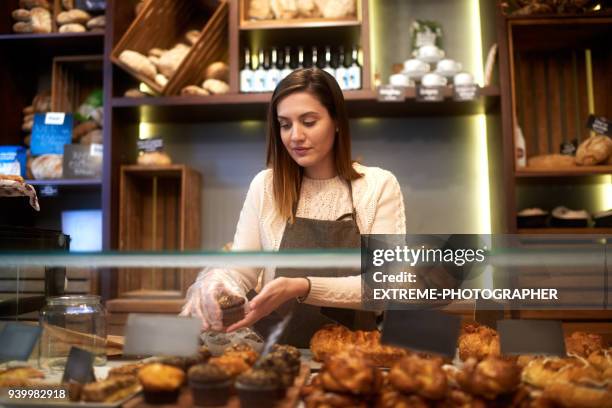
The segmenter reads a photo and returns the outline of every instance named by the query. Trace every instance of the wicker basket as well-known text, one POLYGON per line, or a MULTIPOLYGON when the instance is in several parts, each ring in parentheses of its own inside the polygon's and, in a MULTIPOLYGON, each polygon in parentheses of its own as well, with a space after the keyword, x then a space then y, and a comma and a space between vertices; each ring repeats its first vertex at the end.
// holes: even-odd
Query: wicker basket
POLYGON ((197 80, 203 75, 204 67, 224 56, 227 51, 228 4, 226 0, 215 2, 215 7, 210 7, 211 0, 156 0, 148 3, 134 21, 113 50, 111 57, 112 61, 140 81, 146 83, 150 88, 163 95, 178 95, 184 86, 191 84, 198 84, 197 80), (151 79, 129 68, 119 60, 119 55, 125 50, 131 50, 136 51, 146 56, 151 48, 171 49, 176 43, 185 42, 184 36, 186 32, 194 29, 202 31, 200 37, 183 60, 172 77, 168 78, 168 83, 163 87, 151 79))

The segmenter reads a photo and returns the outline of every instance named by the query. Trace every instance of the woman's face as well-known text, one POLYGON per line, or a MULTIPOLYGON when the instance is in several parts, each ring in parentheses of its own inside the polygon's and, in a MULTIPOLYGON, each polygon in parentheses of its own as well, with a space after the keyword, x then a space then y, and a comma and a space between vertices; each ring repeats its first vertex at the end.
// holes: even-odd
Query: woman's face
POLYGON ((320 103, 318 99, 308 92, 296 92, 285 97, 277 105, 277 119, 279 123, 281 139, 290 156, 301 166, 305 168, 307 176, 317 178, 333 177, 335 174, 328 174, 334 171, 333 158, 333 149, 336 124, 325 107, 320 103))

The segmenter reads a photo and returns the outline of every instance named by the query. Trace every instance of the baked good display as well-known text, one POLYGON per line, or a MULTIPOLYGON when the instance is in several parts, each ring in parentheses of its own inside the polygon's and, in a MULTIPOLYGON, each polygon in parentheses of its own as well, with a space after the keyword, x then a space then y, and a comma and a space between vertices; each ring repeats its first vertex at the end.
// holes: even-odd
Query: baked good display
POLYGON ((447 389, 447 380, 446 375, 442 368, 442 359, 428 359, 413 355, 404 357, 397 362, 390 370, 388 378, 389 383, 397 390, 406 394, 417 394, 425 398, 434 400, 441 399, 446 395, 447 389))
POLYGON ((284 20, 302 18, 344 18, 356 15, 356 5, 355 0, 251 0, 248 4, 248 17, 253 20, 281 19, 284 20))
POLYGON ((138 379, 142 386, 146 403, 158 404, 163 403, 173 403, 177 400, 180 388, 183 384, 185 380, 185 373, 180 369, 172 366, 156 363, 147 365, 138 371, 138 379))
POLYGON ((223 318, 222 319, 224 327, 227 327, 243 319, 245 311, 244 313, 245 300, 243 297, 235 295, 227 292, 223 292, 218 295, 217 300, 223 314, 223 318))
POLYGON ((135 363, 131 364, 126 364, 118 367, 114 367, 109 370, 107 377, 109 378, 115 376, 137 376, 139 370, 146 365, 143 363, 135 363))
POLYGON ((541 155, 537 156, 529 157, 527 161, 527 166, 530 168, 539 169, 543 169, 570 168, 576 166, 575 158, 573 156, 557 154, 549 154, 545 155, 541 155))
POLYGON ((259 357, 258 353, 254 351, 252 347, 246 344, 234 344, 225 350, 224 353, 227 356, 235 356, 243 359, 248 365, 252 366, 256 362, 259 357))
POLYGON ((513 393, 519 385, 521 378, 521 371, 515 361, 494 356, 489 356, 481 361, 471 358, 466 361, 456 377, 457 381, 462 388, 472 394, 491 400, 495 399, 501 395, 513 393))
POLYGON ((381 371, 363 354, 352 351, 346 351, 330 357, 326 359, 321 377, 321 383, 324 389, 334 392, 345 393, 357 395, 373 395, 378 393, 382 387, 383 383, 383 379, 381 371))
POLYGON ((612 140, 610 137, 602 135, 596 135, 589 137, 579 145, 576 154, 576 164, 584 166, 591 166, 605 163, 612 154, 612 140))
POLYGON ((219 357, 214 357, 209 360, 209 363, 217 366, 229 373, 232 377, 236 377, 250 369, 251 367, 243 358, 237 355, 223 355, 219 357))
POLYGON ((603 337, 597 334, 577 331, 565 338, 566 352, 570 355, 575 355, 587 358, 594 352, 604 349, 606 347, 603 337))
POLYGON ((9 387, 15 387, 27 384, 32 380, 43 379, 45 378, 44 372, 29 366, 19 366, 17 367, 11 367, 0 369, 0 388, 9 387))
POLYGON ((121 400, 138 391, 141 387, 137 378, 132 375, 114 375, 104 380, 86 384, 80 389, 80 400, 87 402, 97 402, 110 403, 121 400))
POLYGON ((283 387, 288 388, 293 384, 295 377, 296 373, 290 364, 279 355, 275 355, 272 353, 263 357, 255 364, 254 368, 259 369, 270 371, 273 371, 278 374, 283 384, 283 387))
POLYGON ((386 367, 390 367, 400 358, 408 354, 407 350, 395 347, 382 345, 380 342, 380 332, 376 331, 352 331, 345 327, 340 325, 326 325, 314 334, 309 345, 315 361, 323 361, 330 356, 348 348, 353 348, 364 355, 377 366, 386 367))
POLYGON ((240 400, 240 406, 246 408, 251 407, 256 408, 273 406, 275 402, 281 399, 285 393, 285 389, 283 385, 282 380, 278 374, 274 370, 258 369, 251 369, 239 376, 236 380, 235 387, 238 393, 240 400))
POLYGON ((226 404, 231 392, 232 378, 227 372, 218 366, 211 364, 199 364, 190 368, 188 372, 188 381, 193 397, 194 404, 198 406, 220 406, 226 404))
POLYGON ((171 159, 167 153, 154 151, 155 152, 140 152, 137 158, 137 163, 141 165, 169 165, 172 163, 171 159))
POLYGON ((494 329, 474 323, 470 323, 463 326, 458 342, 459 356, 461 360, 465 361, 470 358, 481 360, 489 356, 500 356, 500 345, 498 333, 494 329))
POLYGON ((47 154, 36 157, 32 160, 31 167, 32 174, 35 179, 57 179, 62 178, 63 172, 63 155, 55 154, 47 154))

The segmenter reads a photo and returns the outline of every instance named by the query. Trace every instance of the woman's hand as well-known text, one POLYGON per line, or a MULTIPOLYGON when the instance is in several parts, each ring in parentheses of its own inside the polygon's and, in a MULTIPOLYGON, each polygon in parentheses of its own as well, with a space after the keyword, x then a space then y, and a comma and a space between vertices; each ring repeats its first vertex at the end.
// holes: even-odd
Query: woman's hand
POLYGON ((226 331, 230 332, 245 327, 250 326, 275 310, 280 306, 289 300, 307 295, 309 284, 307 279, 303 278, 294 278, 280 277, 273 280, 264 287, 261 292, 250 301, 247 313, 244 319, 228 327, 226 331))

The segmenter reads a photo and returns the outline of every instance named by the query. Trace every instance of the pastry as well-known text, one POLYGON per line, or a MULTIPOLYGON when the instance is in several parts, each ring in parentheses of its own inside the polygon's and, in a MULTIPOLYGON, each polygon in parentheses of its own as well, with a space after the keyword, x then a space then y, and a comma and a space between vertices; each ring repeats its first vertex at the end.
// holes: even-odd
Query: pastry
POLYGON ((317 389, 305 398, 305 404, 306 408, 368 408, 368 403, 359 397, 348 394, 344 394, 329 392, 321 389, 317 389))
POLYGON ((162 56, 168 50, 163 50, 159 48, 153 48, 149 50, 148 55, 149 57, 153 56, 158 58, 162 56))
POLYGON ((190 51, 190 47, 184 44, 177 44, 175 47, 161 55, 158 67, 159 71, 168 78, 172 77, 184 59, 190 51))
POLYGON ((228 355, 235 356, 242 358, 246 363, 252 366, 257 360, 259 358, 259 354, 253 350, 253 348, 245 344, 236 344, 224 350, 224 355, 228 355))
POLYGON ((112 403, 125 398, 129 395, 133 394, 141 388, 137 378, 131 375, 125 376, 115 375, 104 380, 86 384, 80 389, 80 399, 86 402, 93 402, 112 403))
POLYGON ((29 115, 33 115, 35 113, 34 109, 35 108, 31 105, 26 107, 22 110, 22 114, 25 116, 29 115))
MULTIPOLYGON (((15 181, 20 183, 24 183, 25 181, 23 178, 23 177, 15 175, 8 175, 0 174, 0 181, 6 180, 15 181)), ((0 372, 0 376, 1 378, 1 373, 3 372, 0 372)))
POLYGON ((217 301, 221 310, 223 314, 223 318, 222 318, 224 327, 227 327, 243 319, 244 315, 245 298, 231 294, 226 292, 221 292, 217 298, 217 301))
POLYGON ((185 379, 185 375, 183 371, 175 367, 156 363, 146 365, 146 366, 139 370, 138 375, 138 379, 143 387, 145 402, 154 404, 163 403, 169 404, 175 403, 178 397, 179 390, 185 379))
POLYGON ((224 62, 218 61, 212 63, 206 68, 205 73, 205 79, 215 79, 229 83, 229 66, 224 62))
POLYGON ((180 369, 187 373, 190 368, 198 364, 201 364, 205 362, 201 355, 197 353, 197 355, 189 357, 168 356, 159 358, 156 362, 162 364, 172 366, 180 369))
POLYGON ((275 401, 277 401, 283 397, 285 391, 283 387, 281 379, 277 373, 271 370, 257 369, 252 369, 240 375, 236 380, 235 386, 239 396, 241 407, 266 407, 273 406, 275 401))
POLYGON ((223 355, 219 357, 214 357, 209 360, 209 363, 217 366, 223 369, 227 372, 233 377, 235 377, 245 372, 250 369, 250 365, 242 358, 240 356, 232 355, 223 355))
POLYGON ((190 368, 188 372, 188 379, 193 397, 194 404, 198 406, 222 406, 226 404, 231 392, 232 378, 224 369, 212 364, 199 364, 190 368))
MULTIPOLYGON (((18 367, 13 367, 2 369, 0 371, 0 382, 8 380, 21 380, 42 379, 46 377, 43 372, 32 367, 26 366, 20 366, 18 367)), ((0 179, 7 179, 12 180, 19 181, 23 182, 23 178, 16 176, 8 176, 2 175, 0 179)))
POLYGON ((86 24, 91 18, 90 14, 83 10, 77 9, 72 9, 74 10, 64 11, 58 14, 57 18, 57 22, 59 25, 72 24, 86 24))
POLYGON ((83 122, 73 128, 72 137, 74 141, 78 140, 86 134, 98 128, 98 124, 94 121, 93 120, 89 121, 83 122))
POLYGON ((31 10, 31 19, 32 29, 34 33, 50 33, 52 30, 52 24, 51 13, 48 9, 40 7, 36 7, 31 10))
POLYGON ((270 0, 250 0, 249 5, 248 14, 249 18, 257 20, 264 20, 269 19, 273 17, 271 8, 270 7, 270 0))
POLYGON ((156 67, 149 61, 147 57, 137 52, 130 50, 123 50, 119 56, 119 60, 131 69, 148 78, 154 79, 157 73, 156 67))
POLYGON ((164 152, 141 152, 138 156, 137 163, 141 165, 170 165, 171 161, 170 157, 164 152))
POLYGON ((612 349, 608 348, 609 349, 600 349, 593 352, 589 355, 588 360, 590 364, 601 372, 602 372, 605 378, 612 378, 612 349))
POLYGON ((549 169, 562 168, 575 167, 576 165, 575 159, 573 156, 557 154, 551 154, 547 155, 534 156, 527 159, 527 165, 529 168, 540 169, 549 169))
POLYGON ((192 45, 196 45, 195 44, 198 40, 200 38, 201 32, 197 30, 190 30, 185 34, 185 38, 188 43, 192 45))
POLYGON ((63 155, 53 154, 48 154, 40 156, 33 159, 31 167, 33 175, 35 179, 57 179, 61 178, 63 173, 62 169, 63 155))
POLYGON ((32 103, 33 109, 34 107, 35 112, 46 112, 50 111, 51 107, 51 97, 49 92, 42 92, 44 93, 37 94, 34 98, 32 103))
POLYGON ((132 364, 127 364, 117 367, 111 368, 108 373, 107 377, 120 376, 137 376, 139 370, 146 365, 143 363, 134 363, 132 364))
POLYGON ((297 0, 298 13, 301 17, 308 18, 312 18, 319 17, 320 15, 314 0, 297 0))
POLYGON ((366 356, 357 352, 346 351, 330 357, 326 361, 324 365, 324 369, 321 375, 321 382, 324 389, 328 391, 353 394, 358 395, 372 395, 379 392, 383 383, 383 378, 381 372, 368 360, 366 356))
POLYGON ((162 87, 162 88, 166 86, 168 82, 168 78, 162 74, 157 74, 155 77, 155 81, 158 85, 162 87))
POLYGON ((447 389, 447 384, 446 375, 442 368, 442 361, 438 359, 425 359, 414 355, 404 357, 395 364, 391 370, 388 378, 391 385, 396 389, 406 394, 417 394, 425 398, 434 400, 441 399, 446 395, 447 389))
POLYGON ((134 98, 138 98, 147 97, 148 95, 136 88, 131 88, 124 92, 124 96, 127 97, 134 98))
POLYGON ((574 354, 585 358, 597 351, 606 348, 605 343, 601 335, 577 331, 572 333, 571 335, 565 338, 566 351, 569 355, 574 354))
POLYGON ((275 19, 291 19, 297 17, 298 13, 297 2, 296 0, 270 0, 270 6, 274 15, 275 19))
POLYGON ((61 33, 72 32, 83 32, 87 31, 85 27, 81 24, 73 23, 62 25, 59 29, 60 34, 61 33))
POLYGON ((198 86, 194 85, 188 85, 181 90, 181 95, 184 96, 203 96, 210 95, 210 92, 198 86))
POLYGON ((345 327, 340 325, 327 325, 315 333, 311 339, 310 348, 316 361, 323 361, 328 357, 348 348, 353 348, 358 352, 363 354, 376 365, 382 367, 390 367, 400 358, 408 354, 408 350, 389 346, 383 346, 380 342, 380 332, 376 331, 351 331, 345 327))
POLYGON ((543 392, 544 397, 558 404, 558 406, 569 408, 579 407, 586 408, 612 408, 612 384, 603 382, 599 383, 594 383, 587 380, 583 380, 571 383, 555 382, 546 387, 543 392))
POLYGON ((52 9, 51 8, 50 3, 46 0, 19 0, 19 7, 21 8, 28 9, 32 9, 37 7, 44 8, 48 10, 52 9))
POLYGON ((612 140, 610 137, 602 135, 595 135, 588 138, 580 144, 576 152, 576 162, 578 165, 589 166, 596 165, 607 161, 612 154, 612 140))
POLYGON ((296 374, 290 364, 279 355, 275 355, 272 353, 261 358, 253 368, 266 370, 273 371, 279 375, 283 384, 283 387, 288 388, 293 384, 296 374))
POLYGON ((86 23, 86 27, 90 30, 92 30, 98 28, 105 28, 105 17, 104 15, 100 15, 91 19, 86 23))
POLYGON ((473 358, 467 360, 457 375, 457 381, 463 389, 473 394, 484 398, 490 400, 494 399, 501 395, 509 394, 515 391, 520 383, 521 375, 520 369, 514 361, 490 356, 481 361, 473 358))
POLYGON ((13 11, 11 15, 14 20, 24 22, 29 22, 31 18, 31 13, 29 10, 23 9, 18 9, 13 11))
POLYGON ((19 33, 32 33, 33 31, 33 27, 30 21, 26 22, 21 21, 16 23, 15 23, 12 28, 14 32, 19 33))
POLYGON ((461 360, 465 361, 469 358, 475 358, 480 361, 488 356, 500 356, 500 345, 498 333, 494 330, 488 327, 475 324, 466 324, 463 328, 458 341, 459 355, 461 360))
POLYGON ((409 395, 400 392, 391 387, 386 387, 377 398, 375 408, 430 408, 428 401, 418 395, 409 395))
POLYGON ((222 81, 215 79, 208 79, 203 82, 202 87, 207 91, 212 94, 224 94, 229 92, 229 85, 222 81))
POLYGON ((299 350, 295 347, 288 345, 283 345, 275 344, 272 348, 272 354, 277 355, 288 363, 296 376, 299 371, 301 366, 301 354, 299 350))
POLYGON ((355 0, 314 0, 323 17, 326 18, 338 18, 347 17, 355 14, 355 0))
POLYGON ((71 10, 75 7, 74 2, 74 0, 62 0, 61 2, 64 10, 71 10))

